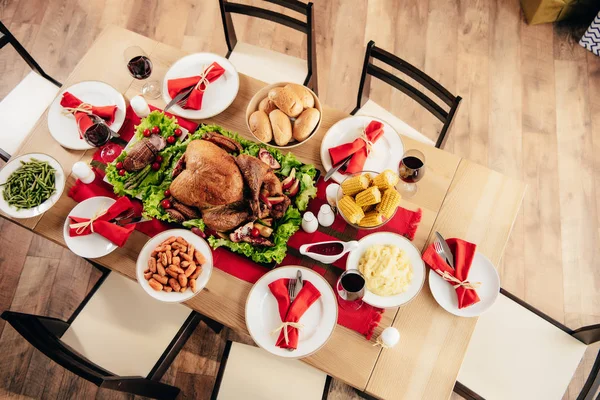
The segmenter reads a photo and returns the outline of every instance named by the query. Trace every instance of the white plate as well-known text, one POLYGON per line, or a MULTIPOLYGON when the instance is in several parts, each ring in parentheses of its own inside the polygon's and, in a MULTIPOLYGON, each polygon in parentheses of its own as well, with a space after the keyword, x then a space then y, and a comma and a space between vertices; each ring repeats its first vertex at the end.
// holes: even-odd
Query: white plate
MULTIPOLYGON (((328 171, 332 168, 332 164, 328 149, 342 144, 351 142, 360 137, 365 127, 373 120, 383 123, 384 127, 384 134, 378 141, 374 143, 372 150, 365 163, 363 170, 367 170, 381 172, 386 169, 397 171, 404 152, 404 146, 399 134, 388 124, 384 121, 374 117, 366 116, 352 116, 341 120, 331 126, 323 138, 321 145, 320 152, 322 164, 325 170, 328 171)), ((337 172, 331 178, 340 184, 347 176, 337 172)))
POLYGON ((198 294, 207 284, 211 275, 213 267, 213 261, 212 252, 208 244, 203 239, 186 229, 172 229, 163 232, 155 236, 147 242, 139 253, 136 265, 136 272, 137 280, 145 291, 151 296, 161 301, 166 302, 177 303, 186 301, 198 294), (195 294, 190 288, 183 293, 156 291, 150 287, 148 281, 144 278, 143 273, 148 267, 148 260, 153 249, 159 244, 171 236, 178 236, 182 237, 191 244, 205 256, 206 262, 202 267, 202 271, 196 280, 197 290, 195 294))
POLYGON ((359 241, 359 247, 350 253, 347 260, 346 269, 358 269, 358 264, 361 257, 368 247, 376 244, 383 245, 395 245, 406 253, 410 260, 413 270, 413 277, 410 285, 405 292, 391 296, 380 296, 373 293, 366 289, 363 301, 366 303, 376 307, 385 308, 397 307, 405 304, 412 300, 420 291, 424 283, 425 277, 425 265, 421 258, 421 253, 409 240, 402 236, 391 232, 378 232, 366 236, 359 241))
POLYGON ((13 218, 31 218, 40 215, 52 207, 59 199, 64 189, 65 183, 65 174, 60 164, 53 158, 45 154, 37 153, 31 153, 12 158, 9 161, 0 171, 0 183, 6 182, 10 175, 21 166, 21 161, 29 161, 34 158, 40 161, 46 161, 56 170, 55 177, 55 182, 56 192, 49 198, 38 206, 30 209, 17 210, 15 207, 9 205, 4 199, 2 194, 4 187, 0 185, 0 210, 13 218))
POLYGON ((258 346, 273 354, 286 358, 303 358, 317 351, 329 340, 337 322, 337 302, 332 288, 322 276, 307 268, 295 266, 286 266, 277 268, 264 275, 252 288, 247 299, 245 315, 247 327, 252 338, 258 346), (282 324, 276 299, 272 294, 268 286, 272 282, 282 278, 288 278, 295 279, 298 268, 302 270, 303 280, 310 281, 321 293, 320 297, 304 314, 299 322, 303 324, 304 328, 300 330, 298 348, 292 351, 275 346, 279 334, 270 335, 272 331, 282 324))
POLYGON ((429 273, 429 286, 434 298, 442 308, 455 315, 463 317, 472 317, 479 316, 490 308, 494 303, 499 295, 500 287, 500 280, 496 269, 488 258, 481 253, 477 252, 474 257, 471 268, 469 272, 468 281, 473 282, 481 282, 482 284, 477 290, 480 301, 468 307, 461 309, 458 308, 458 301, 454 287, 431 269, 429 273))
MULTIPOLYGON (((71 237, 69 234, 69 227, 71 220, 67 216, 63 228, 63 235, 65 242, 70 250, 77 255, 84 258, 98 258, 106 255, 112 252, 118 247, 109 240, 96 233, 92 233, 88 235, 71 237)), ((92 218, 98 212, 107 209, 117 201, 111 198, 101 196, 97 196, 85 200, 75 206, 68 215, 77 217, 92 218)))
POLYGON ((216 115, 222 112, 231 105, 238 92, 239 86, 239 79, 238 72, 230 61, 222 57, 212 53, 196 53, 184 57, 175 62, 167 72, 164 78, 163 83, 162 93, 165 103, 169 103, 173 99, 169 96, 168 89, 168 80, 193 76, 200 75, 205 68, 209 66, 212 62, 216 62, 225 69, 225 73, 207 87, 203 97, 203 103, 201 110, 184 109, 176 104, 167 111, 185 118, 194 119, 205 119, 216 115))
POLYGON ((80 138, 77 125, 73 115, 67 115, 63 114, 63 108, 60 104, 63 93, 68 91, 82 101, 96 106, 117 105, 117 109, 113 123, 108 125, 112 130, 116 132, 121 128, 125 119, 126 104, 123 95, 111 86, 106 83, 98 81, 83 81, 61 91, 50 106, 48 113, 48 127, 51 134, 60 145, 66 148, 76 150, 84 150, 93 148, 85 140, 80 138))

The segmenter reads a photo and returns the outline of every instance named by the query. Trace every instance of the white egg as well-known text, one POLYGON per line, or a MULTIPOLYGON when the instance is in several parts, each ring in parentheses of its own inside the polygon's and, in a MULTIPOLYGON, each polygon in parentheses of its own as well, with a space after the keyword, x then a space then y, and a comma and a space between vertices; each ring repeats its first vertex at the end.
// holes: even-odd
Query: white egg
POLYGON ((398 330, 393 327, 389 327, 385 329, 384 330, 381 335, 380 338, 384 345, 390 348, 395 346, 398 342, 400 338, 400 334, 398 330))

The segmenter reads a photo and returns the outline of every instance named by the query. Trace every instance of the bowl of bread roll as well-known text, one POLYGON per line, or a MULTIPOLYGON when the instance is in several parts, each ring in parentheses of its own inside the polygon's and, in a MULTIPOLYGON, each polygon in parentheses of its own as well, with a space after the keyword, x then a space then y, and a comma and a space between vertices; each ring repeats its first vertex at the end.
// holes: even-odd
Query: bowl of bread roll
POLYGON ((282 82, 266 86, 254 95, 247 107, 246 114, 246 119, 249 130, 259 141, 270 146, 283 149, 295 147, 301 145, 313 136, 320 126, 322 118, 322 109, 320 101, 313 91, 302 85, 293 83, 282 82))

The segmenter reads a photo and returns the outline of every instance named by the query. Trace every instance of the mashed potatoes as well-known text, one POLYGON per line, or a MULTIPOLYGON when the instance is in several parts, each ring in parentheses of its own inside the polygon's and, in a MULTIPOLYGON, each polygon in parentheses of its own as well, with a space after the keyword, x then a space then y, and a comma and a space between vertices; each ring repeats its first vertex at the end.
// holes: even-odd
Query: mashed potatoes
POLYGON ((359 261, 358 268, 365 277, 366 281, 367 289, 373 293, 382 296, 392 296, 406 291, 412 280, 413 276, 413 272, 411 263, 404 251, 393 245, 373 245, 364 252, 359 261))

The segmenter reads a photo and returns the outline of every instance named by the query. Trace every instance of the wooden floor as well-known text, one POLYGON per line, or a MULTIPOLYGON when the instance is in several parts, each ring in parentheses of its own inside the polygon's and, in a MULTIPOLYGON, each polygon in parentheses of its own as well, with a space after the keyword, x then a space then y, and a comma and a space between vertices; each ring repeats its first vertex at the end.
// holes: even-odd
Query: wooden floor
MULTIPOLYGON (((600 59, 576 44, 586 24, 526 25, 517 0, 315 0, 315 6, 320 99, 327 104, 350 111, 354 106, 365 44, 370 40, 421 68, 464 99, 446 149, 526 182, 530 186, 499 270, 503 287, 572 328, 600 322, 600 101, 600 59)), ((120 25, 150 37, 190 51, 226 52, 217 0, 0 0, 0 18, 51 75, 60 80, 65 79, 100 31, 109 24, 120 25)), ((13 224, 0 220, 0 310, 10 309, 66 318, 98 276, 94 269, 60 247, 38 238, 13 224)), ((50 363, 0 321, 0 348, 4 356, 0 368, 0 397, 30 398, 108 398, 121 396, 103 391, 50 363)), ((211 390, 224 340, 200 326, 164 379, 183 388, 185 397, 206 399, 211 390)), ((234 22, 241 40, 304 58, 303 38, 289 29, 235 15, 234 22)), ((371 97, 416 128, 433 137, 440 125, 402 95, 375 81, 371 97)), ((0 99, 29 71, 12 50, 5 49, 0 54, 0 99)), ((574 400, 590 368, 598 346, 590 348, 565 397, 574 400)), ((351 389, 335 381, 331 398, 352 398, 351 389)))

